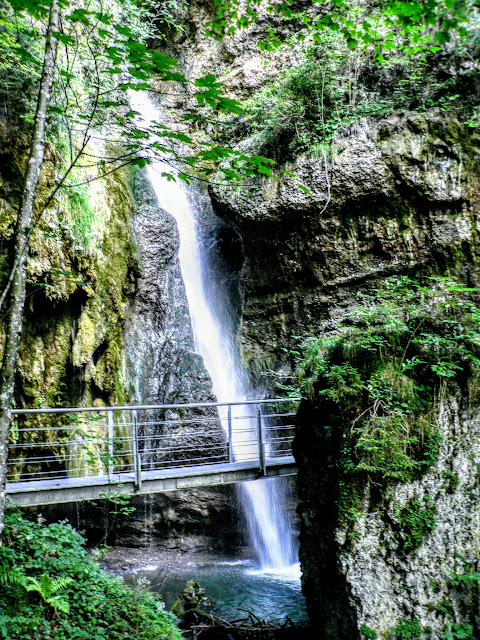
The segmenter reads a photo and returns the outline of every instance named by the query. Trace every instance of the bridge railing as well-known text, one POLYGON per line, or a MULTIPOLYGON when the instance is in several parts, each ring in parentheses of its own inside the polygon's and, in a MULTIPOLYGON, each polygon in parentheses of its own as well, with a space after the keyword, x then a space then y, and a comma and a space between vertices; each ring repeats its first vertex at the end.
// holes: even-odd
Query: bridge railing
POLYGON ((275 459, 290 457, 294 430, 295 400, 269 399, 226 403, 202 403, 54 409, 30 409, 13 411, 7 482, 12 483, 106 476, 121 482, 121 475, 132 474, 140 486, 144 472, 227 463, 257 463, 260 472, 275 459))

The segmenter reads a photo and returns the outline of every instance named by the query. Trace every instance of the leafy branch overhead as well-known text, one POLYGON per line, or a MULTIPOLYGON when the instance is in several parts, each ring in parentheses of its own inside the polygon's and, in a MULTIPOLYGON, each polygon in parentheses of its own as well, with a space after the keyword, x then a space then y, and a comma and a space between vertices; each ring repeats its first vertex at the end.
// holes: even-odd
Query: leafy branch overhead
MULTIPOLYGON (((226 35, 233 35, 237 30, 247 28, 267 13, 274 14, 298 25, 298 39, 304 39, 310 33, 315 41, 321 32, 325 29, 340 33, 344 38, 349 49, 360 47, 373 47, 376 55, 382 57, 388 51, 402 49, 409 55, 428 50, 434 51, 450 40, 454 32, 461 37, 466 35, 468 21, 479 4, 478 0, 425 0, 418 2, 407 0, 384 0, 373 3, 361 3, 357 14, 352 13, 352 5, 346 0, 313 0, 306 9, 299 11, 293 0, 270 1, 265 5, 259 0, 247 0, 246 6, 238 0, 215 0, 217 11, 214 19, 207 24, 209 35, 221 40, 226 35)), ((278 35, 270 27, 268 38, 259 43, 260 48, 269 50, 281 44, 278 35)))
MULTIPOLYGON (((225 146, 221 147, 204 135, 201 141, 181 130, 157 123, 154 138, 138 124, 138 114, 128 107, 128 91, 159 90, 166 82, 175 91, 186 92, 197 103, 198 111, 183 117, 186 125, 189 121, 223 127, 221 119, 214 123, 211 114, 217 114, 221 118, 229 114, 242 114, 242 108, 237 101, 225 95, 222 84, 212 74, 190 81, 179 70, 178 61, 144 42, 154 34, 146 25, 128 24, 137 8, 134 2, 112 3, 110 12, 99 3, 90 4, 88 8, 74 8, 65 1, 62 6, 61 28, 50 35, 59 42, 55 88, 48 110, 50 116, 49 135, 52 140, 67 139, 70 148, 67 163, 75 158, 75 150, 88 136, 88 141, 101 140, 114 144, 120 142, 123 148, 112 154, 86 152, 81 154, 85 167, 102 167, 108 172, 126 164, 146 165, 160 157, 162 161, 172 164, 172 174, 185 180, 189 168, 209 176, 217 168, 225 180, 238 180, 259 173, 271 176, 270 161, 259 156, 250 157, 225 146)), ((24 76, 40 75, 42 47, 39 43, 44 36, 40 23, 48 8, 48 3, 32 1, 16 1, 5 6, 0 17, 0 47, 11 60, 22 61, 24 76)), ((33 96, 24 117, 27 122, 33 122, 34 100, 33 96)), ((62 184, 60 188, 68 188, 68 184, 62 184)))

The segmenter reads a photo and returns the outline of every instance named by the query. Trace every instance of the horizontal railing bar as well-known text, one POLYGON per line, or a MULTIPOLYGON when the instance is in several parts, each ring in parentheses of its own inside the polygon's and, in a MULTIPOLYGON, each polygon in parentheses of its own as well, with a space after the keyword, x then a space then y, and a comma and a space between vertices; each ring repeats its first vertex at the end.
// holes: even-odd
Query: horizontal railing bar
MULTIPOLYGON (((64 447, 68 445, 76 445, 76 446, 80 445, 85 446, 85 440, 58 440, 60 441, 50 442, 18 443, 9 445, 9 450, 16 449, 26 449, 43 448, 48 449, 54 447, 64 447)), ((99 439, 102 444, 105 442, 105 439, 99 439)), ((91 441, 87 444, 93 444, 91 441)))
MULTIPOLYGON (((58 408, 20 409, 12 409, 10 414, 15 415, 40 414, 68 413, 83 413, 115 411, 145 410, 191 408, 201 408, 208 407, 253 405, 286 402, 285 398, 279 398, 275 399, 270 399, 248 400, 228 402, 213 402, 157 405, 133 405, 119 406, 97 407, 80 407, 58 408)), ((301 401, 300 397, 296 398, 289 398, 288 401, 301 401)))
POLYGON ((263 428, 267 431, 271 431, 288 430, 286 429, 291 430, 295 428, 295 425, 284 425, 282 426, 266 426, 263 428))
MULTIPOLYGON (((197 464, 183 464, 184 461, 174 461, 176 460, 170 462, 176 466, 171 466, 159 467, 151 470, 156 471, 161 471, 165 469, 180 469, 183 467, 191 467, 202 466, 197 464)), ((246 458, 242 457, 241 462, 256 462, 259 458, 246 458)), ((214 462, 206 462, 205 465, 212 464, 217 464, 214 462)), ((238 461, 240 460, 235 460, 238 461)))
MULTIPOLYGON (((52 427, 53 428, 45 427, 31 427, 18 429, 16 433, 31 433, 46 432, 67 431, 69 430, 78 432, 77 436, 88 438, 101 438, 105 437, 99 434, 89 433, 79 427, 73 427, 66 425, 68 426, 52 427)), ((204 434, 211 435, 215 431, 198 431, 197 430, 190 432, 172 433, 154 434, 145 434, 141 436, 142 438, 155 437, 180 437, 185 434, 206 435, 204 434)), ((292 424, 293 425, 271 426, 265 426, 265 430, 276 430, 284 428, 293 428, 296 426, 292 424)), ((245 428, 243 429, 236 429, 236 432, 249 431, 256 433, 255 429, 251 428, 245 428)), ((125 427, 131 427, 133 423, 127 423, 119 425, 115 422, 114 427, 116 428, 120 426, 125 427)), ((106 429, 107 425, 103 424, 95 427, 95 429, 106 429)), ((118 439, 127 437, 127 435, 123 436, 114 436, 114 439, 118 439)), ((143 423, 139 422, 138 425, 143 427, 143 423)), ((247 419, 252 421, 252 416, 247 419)))
MULTIPOLYGON (((24 427, 16 429, 17 433, 47 432, 62 431, 72 430, 73 431, 85 431, 85 425, 80 426, 78 425, 73 426, 69 425, 64 425, 56 427, 24 427)), ((105 423, 100 425, 95 425, 94 429, 107 428, 107 424, 105 423)))
MULTIPOLYGON (((67 476, 77 472, 82 472, 82 475, 74 477, 98 477, 97 473, 92 474, 84 473, 89 470, 84 467, 80 466, 81 467, 72 467, 68 469, 56 469, 48 471, 22 471, 19 475, 24 476, 32 476, 40 478, 45 477, 52 474, 66 474, 67 476)), ((116 465, 126 469, 130 469, 134 466, 130 464, 124 464, 122 465, 116 465)), ((8 475, 13 476, 17 475, 19 474, 11 473, 8 475)))
POLYGON ((159 447, 156 449, 143 449, 141 453, 145 455, 148 453, 160 453, 171 452, 172 454, 181 453, 189 453, 199 451, 197 452, 217 450, 219 449, 224 450, 226 449, 226 443, 221 443, 216 445, 199 447, 200 446, 182 447, 159 447))
MULTIPOLYGON (((138 426, 147 427, 153 427, 164 426, 171 427, 179 425, 192 424, 212 424, 220 426, 220 420, 218 416, 210 419, 209 418, 203 417, 192 418, 187 420, 174 420, 176 419, 161 421, 150 421, 138 420, 137 422, 138 426)), ((115 426, 119 426, 119 423, 115 422, 115 426)), ((126 423, 127 425, 132 423, 126 423)))
POLYGON ((225 457, 219 457, 203 458, 194 459, 202 462, 198 463, 193 460, 177 460, 165 461, 159 466, 154 466, 149 468, 148 470, 152 471, 160 471, 166 469, 187 467, 191 467, 200 466, 204 464, 212 464, 212 462, 208 462, 208 460, 217 460, 221 458, 222 461, 226 462, 225 457))
POLYGON ((161 470, 165 468, 171 468, 171 466, 200 466, 203 464, 207 464, 209 460, 221 461, 226 462, 226 456, 213 456, 207 457, 203 456, 203 457, 193 459, 181 460, 176 459, 163 461, 160 463, 153 463, 149 465, 149 470, 161 470))
MULTIPOLYGON (((72 437, 72 435, 77 435, 81 438, 96 439, 100 438, 105 439, 104 435, 97 433, 89 433, 78 428, 64 427, 56 427, 52 428, 42 427, 38 428, 30 428, 19 429, 18 432, 29 433, 66 431, 70 430, 78 433, 69 433, 63 437, 72 437)), ((145 433, 140 436, 142 438, 156 437, 160 438, 171 437, 178 437, 194 435, 196 436, 203 435, 211 435, 217 433, 224 433, 223 429, 221 430, 207 430, 201 431, 197 430, 189 431, 183 431, 179 433, 172 432, 168 433, 145 433)), ((248 432, 256 433, 256 429, 252 427, 235 428, 235 433, 248 432)), ((294 428, 296 425, 264 426, 268 430, 277 430, 283 428, 294 428)), ((128 434, 114 435, 114 440, 120 440, 132 436, 128 434)), ((17 442, 14 444, 33 444, 28 442, 22 443, 17 442)), ((108 425, 102 425, 101 428, 105 430, 108 425)), ((131 427, 132 423, 125 425, 121 425, 131 427)), ((115 428, 119 425, 115 424, 115 428)), ((59 442, 66 442, 62 440, 59 442)))
POLYGON ((193 438, 191 437, 199 438, 210 437, 219 435, 220 432, 223 436, 224 434, 223 429, 222 432, 212 431, 188 431, 180 433, 154 434, 143 434, 138 437, 138 441, 144 441, 158 439, 165 439, 170 438, 174 439, 185 438, 193 438))
MULTIPOLYGON (((67 431, 77 431, 79 435, 91 437, 100 437, 95 434, 88 433, 87 425, 71 425, 67 424, 65 425, 50 427, 22 427, 15 430, 16 433, 33 433, 44 432, 67 431)), ((206 420, 173 421, 162 423, 146 423, 138 421, 138 426, 157 426, 160 424, 167 426, 174 426, 180 424, 189 424, 193 423, 210 424, 215 424, 219 419, 210 421, 206 420)), ((128 427, 132 427, 132 422, 127 423, 114 423, 114 428, 128 427)), ((92 429, 98 430, 107 428, 107 423, 92 425, 92 429)), ((253 416, 245 416, 237 418, 232 416, 232 420, 252 420, 253 416)), ((282 427, 266 426, 265 429, 274 429, 282 427)), ((288 417, 288 414, 278 414, 278 417, 288 417)), ((165 436, 171 434, 154 434, 165 436)), ((194 431, 197 434, 202 432, 194 431)), ((293 427, 295 425, 286 425, 293 427)), ((269 416, 261 416, 265 418, 269 416)))

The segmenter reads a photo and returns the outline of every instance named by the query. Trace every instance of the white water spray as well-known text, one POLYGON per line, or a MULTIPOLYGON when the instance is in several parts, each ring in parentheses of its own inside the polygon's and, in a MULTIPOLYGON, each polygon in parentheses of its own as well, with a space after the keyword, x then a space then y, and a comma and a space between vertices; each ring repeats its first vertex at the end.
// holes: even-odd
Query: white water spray
MULTIPOLYGON (((179 259, 188 302, 196 348, 203 358, 205 367, 211 377, 214 394, 219 402, 241 402, 247 399, 233 341, 232 329, 225 320, 217 317, 207 297, 202 276, 204 268, 197 235, 194 213, 188 201, 186 185, 180 180, 169 180, 161 173, 174 173, 171 167, 159 161, 147 166, 148 175, 160 205, 176 219, 180 237, 179 259)), ((297 549, 290 521, 284 509, 285 503, 281 488, 282 479, 265 479, 241 483, 240 493, 252 541, 258 554, 262 570, 292 578, 299 577, 297 549)), ((256 418, 255 410, 247 405, 231 408, 234 427, 232 440, 235 460, 251 458, 254 445, 249 434, 255 433, 256 418)), ((148 129, 153 122, 160 122, 160 114, 145 94, 131 91, 130 97, 132 107, 141 114, 141 126, 148 129)), ((226 408, 221 408, 220 417, 225 430, 227 425, 226 408)))

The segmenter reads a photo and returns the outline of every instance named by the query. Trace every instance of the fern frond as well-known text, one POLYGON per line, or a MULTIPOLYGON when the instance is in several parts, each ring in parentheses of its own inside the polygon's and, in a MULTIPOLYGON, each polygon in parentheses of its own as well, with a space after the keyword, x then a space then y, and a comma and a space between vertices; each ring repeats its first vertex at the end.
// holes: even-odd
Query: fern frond
POLYGON ((7 566, 0 566, 0 584, 4 585, 8 584, 16 586, 21 586, 26 588, 26 577, 23 571, 20 567, 14 565, 9 567, 7 566))

